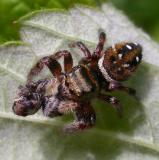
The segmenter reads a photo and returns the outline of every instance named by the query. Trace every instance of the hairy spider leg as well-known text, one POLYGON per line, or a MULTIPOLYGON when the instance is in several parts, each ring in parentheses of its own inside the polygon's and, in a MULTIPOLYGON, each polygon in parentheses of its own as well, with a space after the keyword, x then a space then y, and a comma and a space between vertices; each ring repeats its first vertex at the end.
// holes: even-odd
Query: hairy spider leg
POLYGON ((79 41, 74 43, 73 43, 68 46, 73 47, 78 47, 84 54, 85 58, 90 59, 91 58, 91 54, 89 50, 85 45, 85 44, 79 41))
POLYGON ((84 43, 80 42, 74 42, 76 43, 72 43, 68 46, 70 47, 74 48, 72 47, 77 47, 83 52, 84 56, 85 57, 81 58, 81 61, 80 59, 79 64, 88 64, 91 60, 92 56, 89 50, 85 45, 84 43))
POLYGON ((61 66, 57 60, 63 56, 64 56, 64 68, 66 73, 70 71, 71 71, 71 70, 73 66, 73 60, 71 55, 69 51, 64 50, 62 51, 57 52, 53 55, 49 56, 43 58, 39 60, 35 66, 31 69, 29 74, 28 75, 28 81, 31 81, 33 77, 34 76, 38 74, 44 67, 46 65, 54 76, 58 78, 62 74, 62 70, 61 66))
POLYGON ((58 116, 67 114, 71 112, 74 112, 77 107, 79 106, 78 103, 71 100, 60 100, 58 96, 54 95, 56 96, 54 96, 48 97, 50 96, 45 96, 44 100, 42 104, 43 112, 46 117, 50 117, 52 118, 58 116))
POLYGON ((55 53, 52 57, 52 58, 58 60, 56 59, 60 59, 63 55, 64 59, 64 69, 65 73, 67 73, 71 71, 73 67, 73 60, 70 52, 66 50, 61 50, 63 51, 59 51, 55 53))
POLYGON ((124 86, 120 83, 116 82, 110 82, 109 87, 108 86, 109 91, 115 91, 116 90, 123 91, 132 96, 136 98, 137 98, 136 95, 136 90, 132 88, 124 86))
POLYGON ((112 105, 113 107, 117 112, 120 118, 121 116, 122 118, 122 107, 119 102, 119 101, 116 97, 108 95, 102 94, 101 93, 98 95, 98 99, 102 100, 112 105))
POLYGON ((80 59, 82 60, 79 61, 79 64, 83 64, 94 63, 95 60, 95 62, 99 60, 98 59, 102 56, 102 52, 104 45, 106 37, 105 33, 103 32, 101 32, 99 36, 99 41, 97 46, 94 52, 93 51, 93 55, 92 56, 88 48, 81 42, 76 42, 72 44, 68 45, 71 47, 77 47, 84 53, 84 57, 80 59))
POLYGON ((80 106, 75 109, 75 115, 76 119, 75 122, 69 124, 64 127, 64 132, 68 133, 72 133, 77 131, 81 131, 81 130, 93 127, 95 125, 96 119, 95 111, 94 110, 90 103, 91 102, 84 102, 80 104, 80 106))
POLYGON ((28 75, 27 80, 29 82, 32 80, 33 76, 38 75, 40 72, 44 67, 45 66, 47 66, 53 75, 58 78, 61 74, 62 70, 61 65, 56 61, 58 60, 53 59, 49 56, 45 57, 39 60, 36 64, 30 71, 28 75))
POLYGON ((106 34, 103 32, 101 32, 99 36, 99 41, 97 46, 93 54, 93 56, 100 58, 102 56, 102 52, 106 38, 106 34))

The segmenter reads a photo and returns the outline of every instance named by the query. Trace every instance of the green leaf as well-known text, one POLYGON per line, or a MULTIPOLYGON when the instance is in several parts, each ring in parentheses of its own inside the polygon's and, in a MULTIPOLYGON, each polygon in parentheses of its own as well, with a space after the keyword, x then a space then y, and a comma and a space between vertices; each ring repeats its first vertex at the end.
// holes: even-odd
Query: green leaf
POLYGON ((86 4, 92 6, 97 4, 96 0, 46 0, 48 1, 42 0, 34 0, 34 4, 32 1, 28 0, 1 0, 0 3, 0 43, 5 42, 8 40, 19 40, 19 32, 18 34, 19 28, 19 24, 18 26, 15 22, 22 16, 32 11, 41 9, 46 8, 60 8, 67 9, 71 7, 74 4, 78 2, 79 3, 86 4))
MULTIPOLYGON (((3 159, 8 160, 12 159, 21 160, 29 159, 52 160, 52 159, 67 160, 81 159, 85 160, 106 159, 113 160, 134 159, 139 160, 143 159, 152 160, 157 160, 159 156, 159 102, 158 98, 159 94, 159 66, 158 62, 159 56, 159 46, 146 34, 140 29, 135 27, 122 13, 109 4, 105 4, 100 8, 91 8, 83 6, 76 6, 67 12, 60 10, 47 10, 37 11, 22 18, 20 21, 23 27, 21 29, 21 38, 23 42, 13 42, 0 46, 0 138, 0 154, 3 159), (136 88, 138 96, 140 100, 138 101, 123 93, 119 92, 114 93, 121 101, 124 108, 124 116, 122 119, 118 118, 111 106, 99 101, 94 101, 94 105, 97 115, 97 124, 93 129, 70 135, 64 134, 61 130, 63 125, 74 119, 72 117, 64 118, 59 118, 49 119, 44 117, 41 113, 23 118, 13 114, 11 109, 18 85, 25 83, 27 74, 29 70, 36 62, 41 57, 52 54, 60 49, 68 49, 68 43, 81 40, 89 46, 92 50, 98 42, 98 34, 99 30, 104 30, 107 35, 107 42, 106 47, 114 44, 120 41, 128 41, 137 42, 141 44, 143 48, 143 62, 132 78, 127 82, 129 86, 136 88)), ((76 65, 81 56, 81 52, 75 48, 71 50, 76 65)))

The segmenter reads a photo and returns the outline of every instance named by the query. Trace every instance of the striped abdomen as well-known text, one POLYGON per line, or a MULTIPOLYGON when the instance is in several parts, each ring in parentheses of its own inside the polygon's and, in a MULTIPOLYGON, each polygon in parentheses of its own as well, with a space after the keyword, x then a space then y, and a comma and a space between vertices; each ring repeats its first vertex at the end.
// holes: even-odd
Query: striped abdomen
POLYGON ((70 72, 67 78, 67 82, 69 86, 69 88, 75 95, 80 96, 84 94, 82 93, 86 93, 95 91, 98 87, 98 79, 97 75, 86 66, 82 65, 81 65, 74 67, 71 73, 70 72))

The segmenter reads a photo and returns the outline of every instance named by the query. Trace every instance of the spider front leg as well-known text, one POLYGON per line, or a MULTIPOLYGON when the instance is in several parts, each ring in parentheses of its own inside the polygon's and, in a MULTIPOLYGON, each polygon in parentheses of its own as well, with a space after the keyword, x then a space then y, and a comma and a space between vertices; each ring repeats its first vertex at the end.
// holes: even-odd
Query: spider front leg
POLYGON ((73 67, 73 60, 70 52, 66 50, 61 50, 63 51, 56 52, 52 57, 51 55, 52 59, 56 59, 57 60, 61 58, 62 57, 64 57, 64 69, 65 73, 67 73, 71 71, 73 67))
POLYGON ((76 42, 69 45, 69 47, 74 48, 72 47, 77 47, 83 52, 84 56, 79 62, 79 64, 88 64, 91 60, 92 56, 89 50, 85 45, 84 43, 80 42, 76 42))
POLYGON ((69 46, 73 48, 74 47, 78 47, 84 54, 85 58, 90 59, 91 58, 91 54, 89 50, 85 45, 84 43, 80 42, 76 42, 69 45, 69 46))
POLYGON ((99 36, 99 41, 97 46, 93 54, 93 56, 100 58, 102 56, 102 52, 106 38, 106 34, 103 32, 101 32, 99 36))
POLYGON ((77 42, 69 45, 71 47, 77 47, 84 53, 84 57, 79 61, 79 64, 85 64, 97 62, 100 57, 102 56, 102 52, 104 45, 106 37, 105 33, 103 32, 101 32, 99 36, 99 41, 97 46, 95 50, 91 56, 91 54, 88 48, 81 42, 77 42))
POLYGON ((63 56, 64 58, 64 69, 66 73, 71 71, 71 70, 73 66, 73 60, 71 55, 69 51, 65 50, 57 52, 53 55, 49 56, 43 58, 39 60, 35 66, 31 69, 29 74, 28 75, 28 81, 31 81, 34 75, 37 75, 44 67, 46 65, 54 76, 58 78, 59 78, 62 73, 62 69, 60 64, 59 64, 57 60, 63 56))
POLYGON ((108 87, 110 91, 115 91, 116 90, 123 91, 136 98, 137 100, 136 94, 136 90, 132 88, 126 87, 119 83, 115 82, 110 82, 109 87, 108 87))
POLYGON ((78 105, 80 106, 75 109, 75 114, 76 118, 75 122, 72 123, 65 126, 64 128, 64 132, 69 133, 71 133, 83 130, 84 129, 90 128, 94 126, 96 121, 96 117, 95 112, 93 108, 90 103, 91 102, 86 102, 78 105))
POLYGON ((100 93, 98 96, 99 99, 104 101, 112 105, 113 107, 117 112, 120 118, 121 116, 122 118, 122 107, 119 102, 119 101, 116 97, 108 95, 105 95, 100 93))
POLYGON ((53 75, 58 78, 61 74, 62 70, 61 65, 56 61, 58 60, 53 59, 49 56, 45 57, 39 60, 36 64, 30 71, 27 77, 27 81, 30 82, 33 78, 34 76, 40 73, 40 71, 45 67, 43 66, 47 66, 53 75))

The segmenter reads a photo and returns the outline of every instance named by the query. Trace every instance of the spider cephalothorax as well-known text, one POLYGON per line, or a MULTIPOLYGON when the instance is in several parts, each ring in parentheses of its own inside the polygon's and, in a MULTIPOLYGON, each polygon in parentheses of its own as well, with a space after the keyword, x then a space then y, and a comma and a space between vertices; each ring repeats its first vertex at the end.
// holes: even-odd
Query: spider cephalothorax
POLYGON ((135 71, 142 58, 142 53, 141 55, 142 50, 141 46, 139 44, 135 43, 130 43, 126 42, 124 43, 119 43, 114 46, 114 48, 112 47, 108 48, 105 52, 103 56, 99 61, 99 65, 101 70, 105 70, 106 74, 110 76, 110 80, 111 79, 118 81, 122 81, 128 79, 131 74, 135 71))
POLYGON ((28 80, 26 86, 19 87, 19 91, 14 101, 13 108, 14 113, 21 116, 25 116, 36 113, 38 109, 42 108, 44 115, 52 118, 56 116, 60 116, 69 112, 73 112, 76 117, 75 121, 69 125, 65 126, 65 131, 72 132, 85 129, 91 127, 95 124, 96 118, 95 112, 91 104, 91 99, 98 98, 112 104, 117 111, 120 116, 122 115, 122 109, 117 98, 110 95, 104 94, 101 91, 103 90, 107 92, 117 90, 125 91, 127 93, 135 96, 135 90, 131 88, 123 86, 120 82, 127 79, 134 72, 141 61, 142 57, 142 49, 140 45, 136 43, 132 43, 126 42, 119 43, 114 46, 107 49, 103 53, 103 48, 106 37, 104 32, 101 32, 99 36, 99 42, 95 50, 92 54, 82 42, 77 42, 69 45, 73 47, 77 47, 84 53, 84 57, 78 62, 80 63, 73 68, 73 60, 71 55, 69 51, 65 50, 57 52, 51 56, 45 57, 39 60, 35 66, 31 69, 28 75, 28 80), (48 79, 40 80, 36 82, 32 82, 33 76, 38 74, 42 69, 46 65, 54 76, 54 78, 48 79), (64 57, 64 72, 62 72, 61 66, 57 60, 62 57, 64 57))

